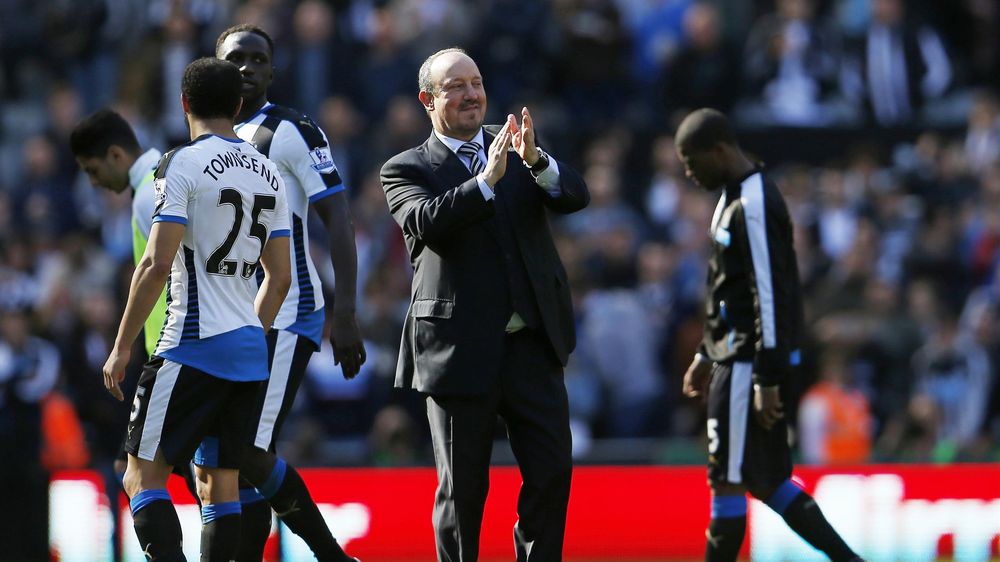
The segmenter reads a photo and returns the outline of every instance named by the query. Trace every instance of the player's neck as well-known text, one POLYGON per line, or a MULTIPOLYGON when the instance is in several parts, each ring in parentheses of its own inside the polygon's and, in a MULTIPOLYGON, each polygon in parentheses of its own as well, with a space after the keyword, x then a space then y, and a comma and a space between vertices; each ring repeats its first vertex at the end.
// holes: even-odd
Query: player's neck
POLYGON ((268 103, 266 96, 262 96, 255 100, 247 100, 245 99, 240 111, 235 119, 235 123, 243 123, 268 103))
POLYGON ((731 183, 742 179, 748 176, 756 167, 753 162, 748 159, 743 153, 738 153, 733 159, 729 167, 730 168, 728 176, 729 176, 727 183, 731 183))
POLYGON ((233 123, 230 119, 224 118, 220 118, 202 119, 190 117, 189 121, 190 135, 192 140, 206 134, 211 134, 232 139, 238 138, 233 128, 233 123))

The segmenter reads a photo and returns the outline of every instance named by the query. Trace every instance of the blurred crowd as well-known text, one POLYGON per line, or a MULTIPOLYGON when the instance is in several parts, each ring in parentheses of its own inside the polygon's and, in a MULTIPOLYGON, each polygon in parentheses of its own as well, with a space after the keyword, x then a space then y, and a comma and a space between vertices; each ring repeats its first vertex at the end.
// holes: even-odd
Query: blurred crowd
MULTIPOLYGON (((583 462, 615 461, 646 442, 646 462, 703 461, 703 406, 680 396, 681 378, 700 337, 709 220, 717 198, 687 182, 670 137, 679 114, 704 105, 733 114, 750 153, 765 155, 793 215, 807 318, 802 359, 786 409, 804 462, 949 461, 1000 458, 1000 211, 1000 6, 992 0, 918 1, 890 0, 227 0, 0 0, 0 447, 52 469, 108 465, 117 451, 131 404, 115 402, 103 389, 100 371, 115 335, 131 272, 130 196, 94 190, 74 163, 66 142, 74 123, 91 111, 109 104, 131 120, 143 146, 165 149, 188 139, 179 99, 181 70, 197 56, 211 55, 218 32, 235 22, 258 23, 275 38, 276 80, 269 99, 309 112, 325 130, 352 198, 359 257, 359 315, 369 355, 361 376, 345 382, 327 346, 313 358, 281 448, 295 464, 421 465, 430 459, 421 398, 391 388, 411 272, 399 230, 387 210, 377 171, 386 158, 423 141, 431 130, 416 98, 417 66, 439 47, 467 47, 484 74, 492 123, 521 104, 531 106, 545 148, 583 173, 593 198, 588 209, 552 223, 571 282, 578 318, 578 347, 566 371, 576 455, 583 462), (808 157, 785 158, 781 146, 799 155, 805 143, 808 157)), ((319 259, 326 286, 334 282, 329 260, 319 259)), ((313 236, 318 256, 325 237, 313 236)), ((138 360, 129 376, 134 389, 138 360)))

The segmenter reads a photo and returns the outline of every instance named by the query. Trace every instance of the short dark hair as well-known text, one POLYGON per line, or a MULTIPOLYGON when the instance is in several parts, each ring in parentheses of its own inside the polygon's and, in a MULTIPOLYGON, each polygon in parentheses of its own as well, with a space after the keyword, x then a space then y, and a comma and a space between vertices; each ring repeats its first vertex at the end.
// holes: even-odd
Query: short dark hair
POLYGON ((87 116, 76 125, 69 136, 70 147, 74 157, 93 158, 102 158, 106 156, 109 149, 112 145, 116 145, 133 155, 138 155, 140 147, 132 128, 124 118, 116 112, 108 108, 102 108, 87 116))
POLYGON ((200 118, 227 118, 232 119, 235 115, 241 99, 242 76, 238 68, 232 63, 212 57, 204 57, 194 61, 186 67, 181 83, 182 93, 187 100, 191 114, 200 118))
POLYGON ((460 53, 468 56, 467 50, 457 47, 442 49, 428 56, 421 65, 418 72, 418 87, 420 91, 431 93, 435 93, 436 85, 431 81, 430 70, 433 63, 439 56, 450 53, 460 53))
POLYGON ((219 36, 216 43, 215 50, 217 56, 222 45, 228 36, 237 33, 246 32, 258 35, 264 39, 268 45, 269 51, 273 58, 274 48, 274 42, 267 32, 257 25, 246 23, 232 26, 223 31, 219 36))
POLYGON ((689 150, 700 151, 711 149, 718 144, 726 144, 738 147, 738 143, 727 116, 718 110, 707 108, 703 108, 694 111, 686 116, 678 127, 675 139, 677 145, 689 150))

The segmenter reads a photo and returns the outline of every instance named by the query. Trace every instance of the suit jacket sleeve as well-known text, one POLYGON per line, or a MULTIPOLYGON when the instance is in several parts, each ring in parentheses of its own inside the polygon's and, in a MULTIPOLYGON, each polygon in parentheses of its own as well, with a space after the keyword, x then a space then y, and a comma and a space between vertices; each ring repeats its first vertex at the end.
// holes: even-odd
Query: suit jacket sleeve
POLYGON ((381 180, 391 214, 400 226, 404 234, 429 245, 445 241, 457 232, 492 216, 494 212, 493 202, 485 200, 475 177, 436 195, 429 185, 429 166, 420 162, 410 153, 404 153, 386 162, 381 171, 381 180))
POLYGON ((559 189, 558 193, 552 193, 545 189, 540 189, 543 193, 543 202, 548 209, 558 214, 569 214, 585 208, 589 203, 590 197, 589 192, 581 176, 568 165, 559 160, 559 180, 557 184, 559 189))

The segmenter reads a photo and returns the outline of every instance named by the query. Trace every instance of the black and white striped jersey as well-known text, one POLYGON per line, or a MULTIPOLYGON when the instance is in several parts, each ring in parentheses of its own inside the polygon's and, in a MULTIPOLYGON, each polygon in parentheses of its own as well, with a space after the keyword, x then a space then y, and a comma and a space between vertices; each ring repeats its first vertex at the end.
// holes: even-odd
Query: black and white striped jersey
POLYGON ((775 184, 767 180, 761 170, 755 169, 742 180, 726 185, 714 213, 711 225, 712 251, 708 266, 705 327, 700 352, 713 361, 754 361, 754 381, 764 385, 778 384, 786 380, 791 365, 797 361, 799 332, 802 324, 801 291, 793 242, 793 228, 786 205, 775 184))
POLYGON ((198 369, 216 377, 240 381, 265 380, 269 374, 265 336, 254 306, 257 290, 255 278, 261 254, 268 239, 290 235, 285 188, 274 164, 241 139, 231 139, 207 134, 163 155, 155 173, 153 223, 170 222, 186 225, 182 242, 174 259, 168 283, 166 319, 154 355, 198 369))
POLYGON ((324 301, 319 276, 310 254, 309 234, 307 226, 309 204, 344 190, 344 185, 331 154, 327 138, 320 128, 307 116, 288 107, 267 103, 244 122, 236 125, 235 130, 239 137, 249 142, 276 165, 286 187, 291 231, 292 285, 274 323, 274 327, 302 335, 311 339, 319 346, 322 338, 324 301))

